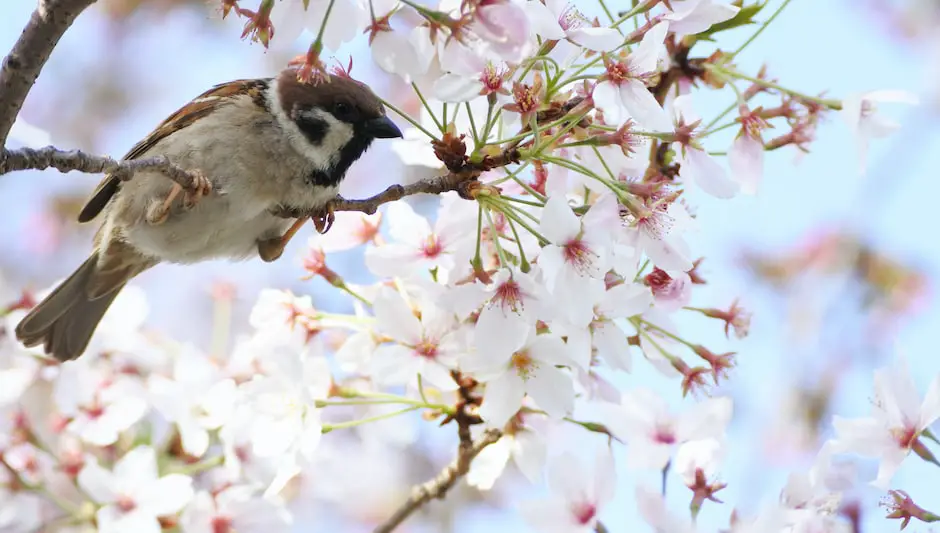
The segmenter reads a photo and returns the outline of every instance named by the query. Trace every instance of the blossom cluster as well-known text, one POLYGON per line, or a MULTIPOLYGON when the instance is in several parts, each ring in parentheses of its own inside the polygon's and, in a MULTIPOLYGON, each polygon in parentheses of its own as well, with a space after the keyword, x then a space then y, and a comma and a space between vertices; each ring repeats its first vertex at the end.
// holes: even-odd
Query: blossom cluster
MULTIPOLYGON (((752 75, 738 70, 733 59, 747 45, 697 58, 692 52, 727 29, 752 25, 766 3, 732 4, 718 0, 645 0, 618 14, 599 1, 600 17, 589 17, 577 6, 558 1, 466 0, 429 7, 406 1, 261 1, 257 11, 223 0, 223 11, 246 18, 245 35, 267 44, 273 39, 295 39, 306 28, 316 37, 298 72, 322 83, 322 52, 366 33, 376 64, 412 85, 423 111, 394 148, 405 164, 468 177, 440 198, 439 210, 429 219, 401 200, 372 215, 340 211, 330 232, 312 237, 302 262, 306 272, 348 295, 353 313, 328 313, 314 306, 312 297, 269 288, 261 293, 250 316, 250 330, 228 354, 203 352, 145 331, 146 299, 131 286, 117 299, 84 357, 58 366, 4 334, 0 343, 0 531, 58 530, 82 525, 104 531, 277 531, 291 524, 292 485, 328 450, 335 431, 369 425, 391 434, 409 412, 458 430, 462 451, 486 432, 498 435, 461 473, 476 488, 489 491, 511 460, 533 484, 546 477, 552 500, 520 502, 520 511, 538 531, 601 531, 604 507, 615 497, 615 461, 631 468, 676 472, 689 493, 691 516, 668 508, 656 488, 638 486, 635 495, 642 517, 658 532, 694 531, 699 510, 726 486, 719 477, 733 400, 714 391, 734 376, 735 352, 719 353, 687 338, 677 327, 678 314, 702 317, 733 339, 747 336, 751 315, 734 299, 709 308, 692 306, 693 293, 707 281, 691 245, 700 224, 690 199, 699 193, 721 199, 759 192, 765 152, 790 146, 807 152, 822 117, 837 110, 856 134, 863 163, 868 141, 898 127, 875 109, 879 101, 914 101, 905 92, 881 91, 834 100, 792 91, 762 71, 752 75), (679 395, 701 400, 677 414, 657 391, 622 384, 636 364, 651 365, 679 395), (364 249, 364 264, 377 281, 357 286, 328 266, 329 256, 364 249), (594 432, 599 445, 590 460, 555 447, 552 431, 594 432), (708 123, 695 111, 697 91, 729 89, 736 100, 708 123), (771 126, 783 132, 767 139, 771 126)), ((909 453, 937 462, 924 442, 940 412, 940 377, 921 403, 904 367, 877 373, 875 410, 869 419, 839 419, 810 472, 793 474, 776 504, 749 518, 728 512, 731 531, 851 531, 840 497, 858 482, 839 457, 851 453, 882 458, 875 484, 884 489, 909 453)), ((27 294, 4 309, 7 333, 41 294, 27 294)), ((897 491, 891 508, 898 518, 932 519, 897 491)))

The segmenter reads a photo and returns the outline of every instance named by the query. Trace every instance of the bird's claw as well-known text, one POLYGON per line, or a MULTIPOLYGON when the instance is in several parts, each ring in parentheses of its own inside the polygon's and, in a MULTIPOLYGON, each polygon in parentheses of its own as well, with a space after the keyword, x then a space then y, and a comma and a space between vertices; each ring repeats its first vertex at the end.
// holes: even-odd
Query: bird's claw
POLYGON ((183 200, 182 204, 185 209, 191 209, 197 205, 201 199, 212 191, 212 185, 210 180, 203 174, 196 172, 192 182, 187 188, 175 182, 163 201, 155 201, 149 207, 146 214, 146 219, 149 224, 154 225, 158 225, 164 223, 168 217, 174 200, 182 193, 183 195, 183 200))
POLYGON ((212 183, 205 175, 199 172, 194 172, 192 181, 189 187, 183 190, 184 195, 183 204, 187 209, 191 209, 205 196, 211 193, 212 189, 212 183))
POLYGON ((311 218, 318 233, 323 234, 327 233, 331 228, 335 220, 334 201, 330 199, 323 208, 323 212, 312 216, 311 218))

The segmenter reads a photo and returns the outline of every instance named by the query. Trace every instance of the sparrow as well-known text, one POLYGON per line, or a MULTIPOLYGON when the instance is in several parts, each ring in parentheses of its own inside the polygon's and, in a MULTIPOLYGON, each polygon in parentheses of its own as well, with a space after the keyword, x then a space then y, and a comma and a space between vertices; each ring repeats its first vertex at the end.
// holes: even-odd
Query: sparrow
POLYGON ((161 262, 188 264, 219 258, 242 260, 257 256, 266 261, 276 260, 293 232, 306 220, 300 213, 326 212, 350 166, 378 139, 402 137, 401 131, 387 116, 382 102, 368 86, 344 75, 331 75, 316 85, 299 81, 297 70, 291 66, 273 78, 237 80, 216 85, 175 112, 127 153, 125 160, 164 156, 172 163, 200 177, 186 190, 159 171, 140 171, 129 180, 106 174, 79 214, 79 223, 101 218, 90 257, 17 324, 15 335, 27 347, 42 345, 45 352, 61 362, 76 359, 85 351, 96 327, 121 289, 134 277, 161 262))

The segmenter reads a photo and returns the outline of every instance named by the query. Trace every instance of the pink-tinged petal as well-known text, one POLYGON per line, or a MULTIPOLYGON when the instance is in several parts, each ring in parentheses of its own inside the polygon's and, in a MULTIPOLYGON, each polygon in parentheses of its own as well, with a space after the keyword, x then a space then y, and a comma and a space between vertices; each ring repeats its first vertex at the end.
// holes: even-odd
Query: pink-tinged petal
POLYGON ((157 479, 157 466, 156 455, 154 449, 148 446, 138 446, 126 454, 117 463, 114 468, 114 473, 115 477, 121 480, 132 480, 136 483, 143 484, 157 479))
POLYGON ((590 241, 606 244, 615 228, 619 228, 622 224, 620 216, 619 202, 613 193, 604 192, 581 219, 585 232, 591 232, 590 241))
POLYGON ((79 487, 95 501, 100 504, 106 504, 114 502, 117 496, 115 492, 117 486, 117 482, 111 472, 103 468, 94 460, 88 460, 78 475, 77 480, 79 487))
POLYGON ((920 415, 920 406, 921 402, 917 388, 912 378, 906 358, 901 355, 893 366, 877 369, 874 374, 874 384, 876 404, 887 417, 889 425, 896 426, 912 427, 917 421, 920 415))
POLYGON ((900 448, 889 450, 882 454, 876 479, 871 482, 872 485, 883 490, 887 490, 890 486, 893 477, 908 454, 908 450, 900 448))
POLYGON ((216 512, 215 504, 211 495, 206 492, 199 492, 194 498, 181 515, 179 523, 181 530, 187 533, 213 533, 212 522, 216 512))
POLYGON ((558 277, 551 296, 560 307, 556 310, 562 318, 575 328, 587 328, 594 316, 594 301, 583 296, 591 293, 591 285, 603 285, 602 277, 603 269, 595 267, 602 262, 592 262, 584 275, 566 265, 562 270, 562 274, 558 277))
POLYGON ((653 303, 653 296, 648 287, 637 283, 624 283, 606 291, 601 309, 606 317, 613 318, 629 318, 646 312, 653 303))
POLYGON ((183 450, 189 455, 195 457, 200 457, 207 451, 209 444, 209 437, 208 432, 191 417, 187 416, 177 421, 177 425, 181 440, 183 450))
POLYGON ((734 197, 741 187, 728 177, 726 172, 717 161, 702 150, 687 148, 683 166, 680 172, 687 179, 692 179, 705 192, 715 197, 725 199, 734 197))
POLYGON ((556 418, 561 418, 571 413, 574 408, 574 392, 573 381, 569 373, 552 365, 542 364, 525 383, 526 392, 549 417, 556 418))
POLYGON ((730 397, 713 398, 697 403, 680 417, 677 426, 676 431, 679 441, 697 440, 709 438, 721 439, 724 435, 725 430, 731 419, 733 412, 733 403, 730 397))
POLYGON ((569 450, 552 459, 548 467, 546 479, 549 488, 553 493, 562 497, 565 502, 570 503, 576 502, 582 499, 587 491, 592 487, 593 483, 590 470, 586 468, 583 462, 569 450))
POLYGON ((670 271, 674 270, 687 271, 692 269, 691 251, 687 243, 678 237, 666 236, 659 238, 655 238, 641 231, 639 237, 639 244, 654 265, 664 270, 670 271))
POLYGON ((368 269, 377 276, 390 277, 405 277, 421 271, 414 266, 420 257, 418 251, 415 247, 394 243, 367 248, 365 254, 365 263, 368 269))
POLYGON ((480 95, 483 85, 479 79, 462 76, 454 74, 445 74, 434 83, 433 89, 433 93, 436 98, 444 102, 456 103, 467 102, 480 95))
POLYGON ((502 428, 520 409, 525 394, 522 381, 512 372, 506 372, 501 376, 486 383, 483 403, 479 410, 480 416, 492 427, 502 428))
POLYGON ((504 436, 497 441, 483 449, 472 463, 466 478, 469 485, 484 491, 491 489, 496 480, 502 475, 510 457, 513 437, 504 436))
POLYGON ((524 3, 522 7, 531 24, 533 31, 544 39, 549 40, 559 40, 565 38, 566 34, 559 24, 558 15, 553 13, 551 9, 542 3, 537 1, 530 1, 524 3))
POLYGON ((643 74, 657 71, 659 60, 663 55, 665 38, 669 30, 669 24, 666 22, 661 22, 653 27, 645 33, 638 47, 629 57, 630 65, 635 68, 637 72, 643 74))
POLYGON ((389 232, 392 238, 400 242, 418 246, 423 244, 432 231, 429 223, 426 218, 416 213, 410 205, 405 202, 394 202, 387 208, 386 215, 389 225, 389 232))
POLYGON ((547 444, 545 439, 540 435, 532 431, 523 431, 516 434, 514 440, 514 449, 513 458, 518 468, 529 481, 533 483, 538 483, 541 479, 547 456, 547 444))
POLYGON ((847 419, 839 416, 835 416, 832 423, 836 436, 833 445, 837 453, 849 452, 868 457, 879 457, 885 450, 898 447, 881 420, 871 418, 847 419))
POLYGON ((411 383, 416 377, 418 364, 417 355, 409 348, 399 345, 379 346, 370 362, 370 374, 376 382, 389 385, 405 385, 411 383))
POLYGON ((419 371, 424 381, 435 387, 444 391, 450 391, 458 389, 458 385, 454 380, 448 367, 437 361, 423 361, 423 364, 419 366, 419 371))
POLYGON ((565 267, 565 262, 563 252, 561 247, 553 245, 548 245, 541 249, 538 259, 538 263, 541 268, 544 275, 545 285, 546 289, 550 291, 554 290, 561 275, 565 267))
POLYGON ((519 506, 519 512, 528 524, 532 526, 532 531, 537 531, 541 533, 569 533, 584 530, 583 526, 575 523, 575 518, 569 509, 570 502, 557 498, 546 500, 536 500, 521 502, 519 506))
POLYGON ((507 362, 512 354, 523 346, 529 334, 529 330, 534 326, 518 314, 512 313, 504 314, 499 307, 486 306, 482 311, 477 322, 474 337, 477 350, 476 358, 494 364, 502 364, 507 362))
POLYGON ((542 334, 540 335, 535 335, 534 339, 528 344, 529 354, 536 360, 547 363, 550 365, 569 365, 573 362, 567 345, 558 336, 550 334, 542 334))
POLYGON ((628 117, 623 114, 619 87, 609 81, 602 81, 596 85, 593 91, 592 96, 596 109, 599 109, 603 113, 605 122, 609 124, 618 126, 624 123, 628 117))
POLYGON ((665 16, 666 20, 670 21, 670 31, 676 33, 677 37, 704 32, 713 25, 731 18, 735 16, 740 8, 723 2, 715 3, 711 0, 699 0, 695 2, 686 1, 681 8, 679 1, 673 4, 674 12, 665 16))
POLYGON ((125 512, 113 505, 109 505, 98 510, 95 516, 98 528, 97 533, 121 533, 133 531, 135 533, 161 533, 161 528, 160 524, 155 516, 136 510, 125 512))
POLYGON ((594 343, 597 349, 598 353, 604 360, 612 368, 629 372, 632 370, 632 358, 628 341, 624 332, 617 326, 609 322, 604 322, 594 325, 594 343))
POLYGON ((581 223, 564 196, 554 196, 549 198, 543 210, 539 230, 541 234, 557 245, 564 245, 569 241, 576 238, 581 229, 581 223))
POLYGON ((701 119, 701 118, 695 110, 693 98, 691 93, 678 96, 672 101, 673 116, 677 119, 681 119, 685 124, 690 124, 701 119))
POLYGON ((171 474, 161 478, 141 491, 136 496, 136 500, 139 506, 154 516, 161 516, 174 514, 182 509, 193 498, 192 478, 179 474, 171 474))
POLYGON ((406 81, 410 81, 414 78, 422 74, 422 62, 407 36, 394 32, 379 32, 375 37, 371 45, 372 56, 380 68, 389 73, 398 75, 406 81))
POLYGON ((632 79, 621 84, 619 88, 623 105, 641 129, 657 132, 671 132, 675 129, 672 120, 653 95, 642 82, 632 79))
POLYGON ((627 464, 631 469, 656 470, 662 470, 670 460, 673 448, 672 445, 646 440, 638 440, 630 443, 630 452, 627 456, 627 464))
POLYGON ((605 445, 599 445, 595 453, 594 478, 594 496, 597 507, 600 508, 612 501, 616 490, 616 471, 614 458, 609 447, 605 445))
POLYGON ((763 174, 764 158, 764 148, 761 142, 743 134, 734 141, 728 155, 728 160, 732 175, 732 179, 740 185, 742 193, 749 195, 756 194, 763 174))
POLYGON ((422 326, 420 322, 411 309, 399 295, 390 289, 383 289, 373 303, 373 310, 376 320, 376 329, 382 333, 394 339, 410 344, 417 344, 421 339, 422 326))
POLYGON ((940 416, 940 376, 936 376, 931 382, 927 391, 920 409, 920 416, 918 428, 926 428, 932 425, 940 416))
POLYGON ((597 52, 608 52, 618 47, 624 42, 624 38, 619 32, 612 28, 583 26, 585 27, 568 30, 567 35, 570 40, 579 45, 587 49, 597 52))

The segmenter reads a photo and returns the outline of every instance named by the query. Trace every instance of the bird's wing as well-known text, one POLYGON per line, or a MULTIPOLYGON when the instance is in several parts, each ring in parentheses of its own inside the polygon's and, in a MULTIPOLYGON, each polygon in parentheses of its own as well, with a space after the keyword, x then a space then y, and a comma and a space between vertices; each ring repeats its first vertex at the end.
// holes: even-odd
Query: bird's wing
MULTIPOLYGON (((137 144, 124 156, 124 160, 137 159, 146 154, 161 140, 207 116, 219 107, 227 104, 234 98, 245 95, 258 99, 264 99, 264 90, 269 80, 262 79, 238 80, 217 85, 203 93, 168 117, 149 135, 137 144)), ((94 219, 104 208, 119 190, 121 179, 108 173, 101 181, 79 214, 78 221, 83 223, 94 219)))

